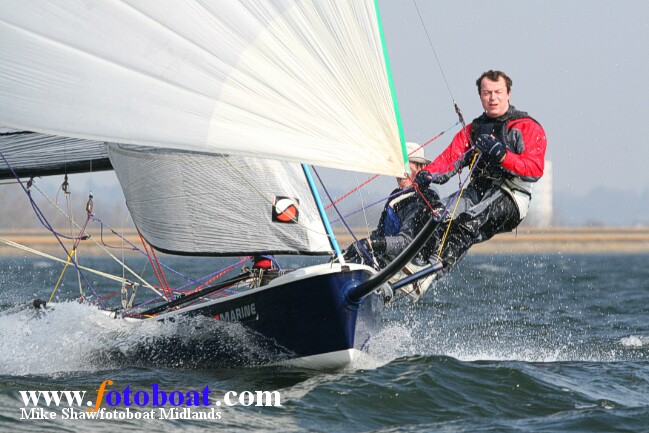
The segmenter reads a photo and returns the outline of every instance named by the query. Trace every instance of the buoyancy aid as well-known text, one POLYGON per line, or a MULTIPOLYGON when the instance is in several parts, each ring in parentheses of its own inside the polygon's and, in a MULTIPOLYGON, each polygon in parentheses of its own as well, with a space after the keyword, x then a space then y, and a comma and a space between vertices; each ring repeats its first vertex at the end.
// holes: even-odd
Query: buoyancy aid
MULTIPOLYGON (((485 159, 478 162, 475 185, 480 191, 492 186, 498 186, 512 198, 518 207, 520 220, 524 218, 528 211, 532 193, 533 183, 523 178, 514 175, 499 166, 489 164, 485 159)), ((474 143, 480 134, 492 135, 504 144, 507 150, 520 154, 524 149, 524 143, 511 131, 519 119, 529 119, 536 123, 539 123, 526 112, 516 110, 514 106, 510 106, 507 112, 498 118, 490 118, 484 114, 472 121, 471 128, 471 138, 474 143)))
POLYGON ((397 212, 400 203, 405 200, 415 195, 414 191, 400 195, 388 202, 385 208, 385 217, 383 221, 383 236, 396 236, 399 232, 402 226, 402 222, 397 212))

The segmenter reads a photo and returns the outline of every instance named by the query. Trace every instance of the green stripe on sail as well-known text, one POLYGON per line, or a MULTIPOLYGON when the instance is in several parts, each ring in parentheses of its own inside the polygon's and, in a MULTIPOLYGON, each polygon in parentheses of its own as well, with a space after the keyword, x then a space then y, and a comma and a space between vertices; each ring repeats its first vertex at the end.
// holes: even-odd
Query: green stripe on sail
POLYGON ((408 161, 408 157, 402 123, 395 89, 385 40, 378 2, 378 0, 374 0, 377 22, 379 33, 381 40, 382 47, 387 75, 397 124, 402 152, 404 163, 405 161, 404 168, 406 173, 410 173, 410 167, 408 161))

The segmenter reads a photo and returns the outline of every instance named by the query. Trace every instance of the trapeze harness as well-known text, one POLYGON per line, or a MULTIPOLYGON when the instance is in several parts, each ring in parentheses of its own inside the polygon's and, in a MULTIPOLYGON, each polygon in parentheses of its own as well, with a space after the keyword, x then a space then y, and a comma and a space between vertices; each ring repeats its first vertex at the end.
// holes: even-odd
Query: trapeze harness
MULTIPOLYGON (((497 186, 507 193, 514 200, 519 212, 519 217, 521 221, 527 214, 529 207, 534 179, 530 179, 523 176, 518 176, 499 166, 491 165, 481 159, 476 167, 477 173, 475 185, 478 190, 483 191, 493 186, 497 186)), ((474 120, 471 125, 471 137, 474 143, 480 134, 490 134, 497 138, 508 150, 518 154, 522 153, 524 149, 524 143, 521 136, 515 134, 511 131, 519 119, 531 120, 538 124, 539 123, 525 112, 516 110, 512 105, 504 115, 494 119, 488 117, 484 114, 474 120), (508 126, 509 121, 513 123, 508 126)))

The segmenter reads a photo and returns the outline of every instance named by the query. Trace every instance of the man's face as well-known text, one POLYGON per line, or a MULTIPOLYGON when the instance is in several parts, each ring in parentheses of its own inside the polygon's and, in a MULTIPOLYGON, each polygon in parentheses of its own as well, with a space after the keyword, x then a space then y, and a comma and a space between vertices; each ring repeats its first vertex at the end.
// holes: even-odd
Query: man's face
POLYGON ((481 86, 480 97, 484 111, 488 117, 495 118, 504 114, 509 109, 509 101, 510 95, 507 90, 506 84, 504 78, 499 77, 498 81, 493 81, 485 77, 481 82, 481 86))
POLYGON ((403 189, 412 186, 413 181, 416 176, 421 170, 420 165, 410 161, 409 163, 411 172, 409 177, 403 178, 397 177, 397 182, 400 189, 403 189))

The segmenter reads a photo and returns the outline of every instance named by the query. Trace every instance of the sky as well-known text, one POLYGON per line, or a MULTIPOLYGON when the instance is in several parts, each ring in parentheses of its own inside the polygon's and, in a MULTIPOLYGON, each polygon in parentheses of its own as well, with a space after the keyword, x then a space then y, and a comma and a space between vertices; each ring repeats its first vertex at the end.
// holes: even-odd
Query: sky
MULTIPOLYGON (((543 125, 548 137, 547 160, 552 160, 553 188, 557 201, 567 203, 561 223, 580 224, 594 220, 623 225, 642 220, 649 224, 649 204, 642 208, 618 204, 617 196, 634 203, 649 196, 649 140, 642 134, 648 131, 649 103, 649 0, 545 0, 541 1, 503 0, 479 1, 379 0, 381 17, 406 139, 423 143, 458 121, 452 103, 457 102, 468 122, 483 112, 474 82, 482 72, 489 69, 502 69, 514 80, 510 103, 529 113, 543 125), (647 214, 641 218, 624 216, 630 213, 647 214), (616 220, 605 216, 615 211, 619 212, 616 220), (434 53, 425 31, 434 46, 434 53)), ((335 174, 328 178, 338 181, 337 192, 350 189, 365 180, 368 176, 335 174)), ((426 156, 432 159, 444 149, 453 136, 449 133, 425 148, 426 156)), ((395 184, 394 179, 384 178, 369 188, 371 194, 384 196, 395 184)), ((95 187, 117 185, 114 173, 106 173, 92 178, 95 187)))
MULTIPOLYGON (((426 35, 413 0, 380 0, 379 5, 405 133, 407 140, 424 142, 454 123, 457 118, 453 109, 453 99, 457 102, 468 122, 482 113, 475 81, 484 70, 495 69, 505 71, 513 80, 510 103, 519 109, 528 112, 544 126, 548 139, 546 158, 553 163, 553 188, 555 193, 582 196, 601 187, 639 194, 649 190, 649 140, 646 136, 649 116, 649 2, 642 0, 603 1, 599 0, 545 0, 541 1, 493 0, 488 2, 473 0, 449 1, 415 0, 451 91, 451 97, 426 35)), ((426 147, 426 157, 434 158, 451 140, 449 135, 426 147)))

